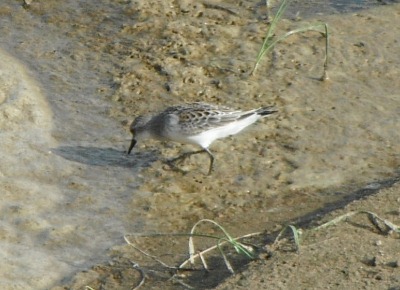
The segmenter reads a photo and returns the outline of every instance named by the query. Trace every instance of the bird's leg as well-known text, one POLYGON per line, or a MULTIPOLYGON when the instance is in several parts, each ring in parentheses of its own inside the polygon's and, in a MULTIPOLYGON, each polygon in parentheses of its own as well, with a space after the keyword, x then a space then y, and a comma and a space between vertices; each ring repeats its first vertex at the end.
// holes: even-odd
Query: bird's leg
POLYGON ((208 175, 210 175, 213 169, 214 157, 212 153, 206 148, 204 148, 201 150, 190 152, 188 152, 184 153, 177 157, 168 161, 167 163, 171 166, 175 167, 174 164, 178 162, 182 162, 187 158, 193 155, 201 153, 206 153, 209 155, 210 159, 210 164, 209 168, 208 175))
POLYGON ((195 154, 197 154, 205 152, 204 148, 203 150, 200 150, 191 152, 187 152, 182 154, 175 158, 168 161, 170 163, 175 163, 179 162, 180 163, 182 162, 187 158, 195 154))
POLYGON ((210 158, 210 162, 209 171, 207 175, 211 175, 212 169, 213 171, 214 158, 213 154, 206 148, 204 148, 203 152, 209 153, 208 154, 210 158))

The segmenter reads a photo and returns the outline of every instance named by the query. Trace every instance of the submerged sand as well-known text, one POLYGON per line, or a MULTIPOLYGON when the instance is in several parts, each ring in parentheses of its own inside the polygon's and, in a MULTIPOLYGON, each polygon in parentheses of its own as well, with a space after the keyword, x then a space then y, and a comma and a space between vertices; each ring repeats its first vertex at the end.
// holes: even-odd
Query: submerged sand
MULTIPOLYGON (((3 36, 1 66, 0 124, 2 147, 1 182, 3 189, 2 214, 3 234, 0 241, 4 260, 1 279, 5 289, 47 289, 51 287, 77 289, 88 286, 98 289, 129 289, 139 281, 139 272, 131 268, 133 262, 140 262, 149 278, 142 289, 177 289, 180 285, 170 284, 168 272, 158 267, 155 275, 153 266, 123 241, 123 235, 136 232, 187 232, 201 218, 212 219, 224 226, 235 236, 266 230, 265 240, 289 221, 303 225, 336 207, 342 207, 367 189, 377 192, 388 184, 393 185, 398 175, 399 161, 400 67, 398 35, 399 4, 354 13, 306 18, 301 14, 280 23, 277 34, 317 21, 328 23, 331 34, 328 81, 322 82, 325 38, 319 33, 312 32, 296 35, 277 45, 273 53, 265 57, 254 76, 250 74, 268 25, 264 7, 251 2, 161 3, 154 1, 110 3, 101 1, 95 5, 88 3, 61 4, 56 1, 35 1, 26 7, 7 0, 0 8, 3 36), (279 114, 255 125, 244 133, 214 144, 211 148, 216 157, 215 172, 207 177, 208 156, 195 156, 182 165, 185 175, 172 170, 161 161, 193 148, 189 146, 151 141, 139 144, 131 156, 124 155, 130 140, 128 126, 135 116, 159 110, 171 105, 194 101, 203 101, 244 109, 274 104, 279 110, 279 114), (73 274, 105 261, 91 271, 73 274)), ((278 252, 249 266, 249 271, 232 277, 220 289, 271 287, 275 289, 302 288, 323 289, 327 284, 333 289, 354 288, 362 282, 365 289, 388 288, 398 286, 396 238, 384 237, 370 230, 345 224, 329 233, 331 240, 322 234, 311 240, 303 253, 278 252), (364 264, 375 256, 382 260, 374 266, 364 264), (330 275, 321 274, 334 268, 330 275)), ((334 213, 331 217, 356 209, 372 210, 399 225, 398 185, 371 198, 334 213)), ((185 259, 187 240, 151 239, 144 244, 156 255, 166 254, 174 265, 185 259)), ((217 262, 220 277, 188 274, 186 282, 197 288, 213 287, 229 276, 217 262)), ((246 261, 240 260, 235 266, 239 271, 246 261)))

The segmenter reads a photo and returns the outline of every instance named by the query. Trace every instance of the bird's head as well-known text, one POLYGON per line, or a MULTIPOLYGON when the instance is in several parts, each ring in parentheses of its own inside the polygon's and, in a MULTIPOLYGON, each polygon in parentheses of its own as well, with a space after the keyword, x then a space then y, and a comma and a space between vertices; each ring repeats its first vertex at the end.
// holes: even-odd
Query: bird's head
POLYGON ((129 155, 133 148, 136 144, 138 140, 138 139, 142 139, 148 135, 149 135, 149 133, 147 129, 147 125, 151 118, 151 116, 138 116, 132 123, 130 126, 130 131, 132 134, 132 140, 130 146, 128 150, 129 155))

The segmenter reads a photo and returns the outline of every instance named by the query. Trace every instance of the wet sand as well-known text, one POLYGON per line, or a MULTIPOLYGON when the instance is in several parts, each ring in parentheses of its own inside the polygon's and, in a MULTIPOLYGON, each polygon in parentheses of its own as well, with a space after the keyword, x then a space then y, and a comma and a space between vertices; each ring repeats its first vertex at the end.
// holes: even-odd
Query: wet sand
MULTIPOLYGON (((327 22, 331 32, 329 82, 318 81, 323 71, 324 38, 316 31, 296 35, 277 45, 273 53, 265 58, 254 76, 249 75, 268 26, 253 2, 236 3, 194 4, 187 2, 171 5, 155 2, 91 3, 60 4, 55 1, 35 1, 27 8, 10 1, 0 6, 3 39, 1 69, 1 130, 2 149, 1 182, 5 190, 2 205, 2 255, 7 262, 2 265, 2 278, 5 289, 46 289, 67 283, 66 288, 79 289, 85 286, 108 289, 130 287, 139 279, 138 272, 130 268, 130 261, 143 261, 123 240, 123 235, 136 232, 187 232, 201 218, 213 219, 224 226, 235 236, 257 231, 273 232, 289 221, 296 223, 335 204, 343 206, 363 188, 375 185, 378 191, 381 186, 380 181, 397 179, 400 157, 398 116, 400 112, 398 40, 399 28, 394 25, 400 14, 400 5, 386 6, 344 15, 320 15, 316 18, 282 20, 277 34, 317 21, 327 22), (130 140, 128 126, 135 116, 159 110, 166 106, 193 101, 204 101, 244 109, 273 104, 280 110, 278 116, 258 123, 242 134, 214 144, 211 148, 216 157, 215 172, 207 177, 208 156, 195 156, 183 164, 186 175, 171 170, 161 161, 193 148, 189 146, 151 141, 139 144, 131 156, 124 155, 130 140), (73 275, 96 264, 100 265, 87 272, 73 275)), ((282 283, 290 269, 284 263, 303 257, 279 252, 272 258, 249 265, 251 271, 235 276, 219 289, 259 288, 264 286, 258 277, 268 269, 274 272, 263 280, 282 290, 300 277, 312 282, 301 271, 282 283)), ((356 208, 374 210, 398 224, 398 209, 397 186, 366 201, 349 206, 344 211, 356 208), (373 206, 378 199, 379 209, 373 206)), ((177 263, 186 250, 186 241, 152 240, 146 243, 156 253, 174 253, 172 262, 177 263), (175 250, 165 245, 168 241, 176 244, 175 250)), ((385 267, 397 259, 395 254, 380 264, 382 286, 396 285, 395 267, 385 267)), ((377 280, 367 269, 351 276, 347 285, 333 282, 342 278, 333 274, 324 280, 337 288, 355 285, 366 277, 377 280)), ((169 285, 166 278, 151 274, 143 289, 157 288, 176 289, 177 285, 169 285)), ((363 263, 362 254, 354 250, 358 245, 349 243, 350 249, 343 262, 363 263)), ((213 278, 206 287, 204 276, 192 278, 187 279, 197 288, 210 287, 222 281, 213 278)), ((301 261, 302 271, 321 266, 315 261, 301 261)), ((321 284, 315 284, 315 289, 321 289, 324 281, 320 273, 308 271, 321 284)), ((383 238, 362 228, 362 235, 370 240, 383 238)), ((339 251, 344 244, 335 244, 315 249, 339 251)), ((384 244, 395 252, 395 240, 387 237, 384 244)), ((339 228, 337 235, 344 239, 356 238, 339 228)), ((335 265, 335 259, 325 259, 327 267, 335 265)), ((377 284, 370 282, 365 289, 373 289, 377 284)))

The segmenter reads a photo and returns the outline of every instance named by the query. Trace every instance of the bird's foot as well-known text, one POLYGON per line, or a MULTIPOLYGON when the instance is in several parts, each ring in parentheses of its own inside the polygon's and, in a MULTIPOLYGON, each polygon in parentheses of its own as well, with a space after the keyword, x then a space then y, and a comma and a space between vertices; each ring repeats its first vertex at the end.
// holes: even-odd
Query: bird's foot
POLYGON ((172 158, 174 159, 170 159, 164 160, 164 163, 170 167, 171 169, 172 170, 180 173, 184 175, 188 173, 188 171, 183 170, 176 165, 179 164, 183 162, 182 158, 172 158))

